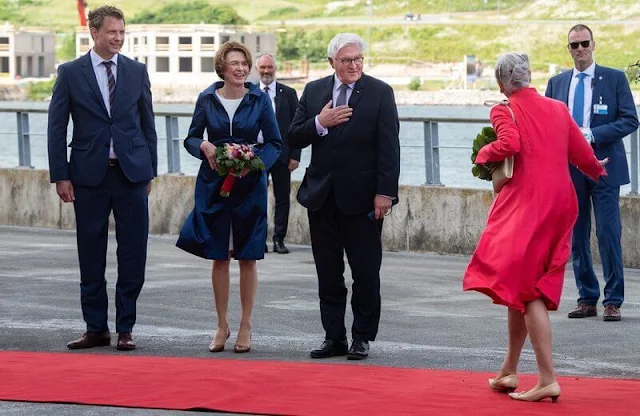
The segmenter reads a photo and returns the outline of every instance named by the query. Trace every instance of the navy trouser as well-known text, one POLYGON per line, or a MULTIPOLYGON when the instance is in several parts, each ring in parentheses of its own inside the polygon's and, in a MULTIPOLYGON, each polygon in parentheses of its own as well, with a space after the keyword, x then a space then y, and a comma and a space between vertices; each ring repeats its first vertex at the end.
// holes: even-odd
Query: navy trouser
POLYGON ((107 320, 108 308, 105 273, 108 236, 108 224, 110 212, 113 211, 116 227, 118 274, 116 286, 116 332, 131 332, 136 319, 136 302, 143 285, 145 272, 149 220, 148 215, 147 182, 133 183, 128 180, 118 166, 109 167, 103 182, 94 187, 76 187, 74 205, 76 218, 77 240, 81 279, 81 305, 88 332, 104 332, 109 331, 107 320))
POLYGON ((591 206, 593 205, 599 251, 602 263, 605 284, 603 305, 621 306, 624 299, 624 284, 621 241, 620 186, 611 186, 601 179, 597 183, 582 174, 571 174, 577 195, 579 207, 579 215, 573 231, 572 255, 574 274, 579 294, 578 302, 590 305, 596 305, 600 297, 600 290, 598 281, 594 271, 590 246, 591 218, 591 206))

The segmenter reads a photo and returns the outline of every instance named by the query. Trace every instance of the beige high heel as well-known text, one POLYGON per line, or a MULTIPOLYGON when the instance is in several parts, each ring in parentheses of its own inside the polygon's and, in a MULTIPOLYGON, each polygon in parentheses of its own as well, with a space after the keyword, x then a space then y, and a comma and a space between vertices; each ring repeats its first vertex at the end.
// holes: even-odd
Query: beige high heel
POLYGON ((507 375, 500 378, 493 378, 488 380, 488 383, 491 389, 497 392, 506 393, 510 393, 514 391, 517 387, 519 382, 517 376, 513 374, 507 375))
POLYGON ((535 402, 540 401, 547 398, 551 398, 553 403, 557 403, 558 399, 561 394, 561 390, 559 384, 556 382, 545 387, 538 389, 533 389, 526 392, 510 393, 508 394, 512 399, 524 401, 535 402))
POLYGON ((209 351, 213 353, 221 352, 224 351, 226 340, 229 339, 230 335, 230 330, 228 329, 227 335, 224 342, 221 344, 216 344, 215 341, 215 335, 211 342, 209 346, 209 351))
POLYGON ((237 339, 236 342, 236 344, 234 346, 234 353, 248 353, 251 349, 251 341, 252 335, 250 331, 250 334, 249 345, 242 345, 237 343, 237 339))

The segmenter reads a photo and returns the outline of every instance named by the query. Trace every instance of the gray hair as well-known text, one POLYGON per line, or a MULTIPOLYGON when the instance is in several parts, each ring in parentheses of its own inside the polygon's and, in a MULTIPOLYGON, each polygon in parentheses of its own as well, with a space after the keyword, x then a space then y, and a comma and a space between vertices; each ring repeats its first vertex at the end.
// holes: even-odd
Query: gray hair
POLYGON ((529 86, 530 82, 529 56, 523 53, 509 52, 498 57, 495 69, 495 74, 496 80, 500 82, 504 87, 511 88, 517 90, 529 86))
POLYGON ((332 59, 335 58, 339 50, 348 45, 354 44, 358 45, 361 51, 365 51, 365 43, 363 39, 359 36, 355 34, 349 33, 339 33, 330 41, 327 50, 327 56, 332 59))
POLYGON ((275 58, 272 54, 268 53, 263 53, 259 55, 258 56, 255 61, 255 65, 256 67, 258 66, 258 62, 262 57, 266 56, 270 57, 273 61, 275 67, 277 68, 277 63, 275 58))

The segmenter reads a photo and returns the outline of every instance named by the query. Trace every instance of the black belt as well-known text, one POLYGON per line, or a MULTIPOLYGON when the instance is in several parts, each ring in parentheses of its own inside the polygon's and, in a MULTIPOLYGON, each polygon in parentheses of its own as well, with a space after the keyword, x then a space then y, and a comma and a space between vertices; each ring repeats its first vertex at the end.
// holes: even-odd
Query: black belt
POLYGON ((119 161, 116 159, 109 159, 108 164, 109 167, 118 167, 119 165, 119 161))

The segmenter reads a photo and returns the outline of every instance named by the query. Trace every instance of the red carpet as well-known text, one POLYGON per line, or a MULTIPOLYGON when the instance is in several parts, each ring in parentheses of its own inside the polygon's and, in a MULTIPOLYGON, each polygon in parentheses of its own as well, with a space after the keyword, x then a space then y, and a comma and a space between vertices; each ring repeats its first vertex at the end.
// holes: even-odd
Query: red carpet
MULTIPOLYGON (((486 381, 490 374, 471 372, 397 368, 376 366, 239 360, 212 358, 197 359, 193 358, 146 357, 59 353, 0 352, 0 400, 82 404, 182 410, 212 410, 228 412, 285 415, 410 415, 582 415, 637 415, 640 411, 640 381, 566 377, 561 378, 562 393, 559 402, 525 403, 513 401, 508 396, 490 391, 486 381)), ((535 375, 521 376, 521 390, 534 386, 535 375)))

